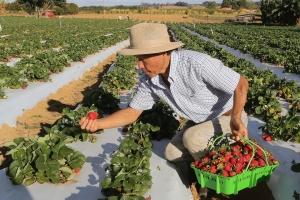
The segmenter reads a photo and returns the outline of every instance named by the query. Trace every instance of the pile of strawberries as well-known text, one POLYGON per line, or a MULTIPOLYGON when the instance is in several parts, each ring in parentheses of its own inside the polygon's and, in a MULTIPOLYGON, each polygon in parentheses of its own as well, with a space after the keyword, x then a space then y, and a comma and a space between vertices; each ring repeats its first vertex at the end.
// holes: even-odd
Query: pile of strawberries
POLYGON ((227 177, 232 177, 242 173, 246 168, 250 161, 250 164, 248 170, 253 170, 257 168, 266 166, 266 161, 270 166, 278 164, 278 160, 276 160, 268 150, 262 148, 261 150, 258 146, 262 146, 254 140, 250 140, 257 145, 253 146, 254 148, 249 144, 242 140, 229 144, 223 145, 216 150, 212 150, 206 154, 201 160, 196 160, 191 164, 203 171, 206 171, 215 174, 221 175, 227 177), (251 161, 252 152, 254 152, 254 156, 251 161), (267 160, 262 150, 263 149, 266 154, 267 160))

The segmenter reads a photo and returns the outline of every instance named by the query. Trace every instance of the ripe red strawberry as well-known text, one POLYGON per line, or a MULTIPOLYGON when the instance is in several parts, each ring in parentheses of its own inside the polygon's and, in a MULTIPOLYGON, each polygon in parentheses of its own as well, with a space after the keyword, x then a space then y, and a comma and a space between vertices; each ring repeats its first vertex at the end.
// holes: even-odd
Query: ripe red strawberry
POLYGON ((25 87, 24 85, 22 88, 23 90, 27 88, 25 87))
POLYGON ((263 153, 261 149, 257 149, 255 153, 255 156, 259 157, 263 156, 263 153))
POLYGON ((43 82, 42 78, 41 80, 40 78, 39 82, 43 82))
POLYGON ((206 171, 208 171, 207 167, 204 165, 203 165, 201 169, 201 170, 206 171))
POLYGON ((234 165, 235 163, 236 165, 237 161, 235 157, 231 157, 229 160, 230 163, 234 165))
POLYGON ((89 112, 87 115, 90 120, 94 120, 98 117, 98 113, 96 112, 89 112))
POLYGON ((268 136, 264 139, 267 141, 272 141, 272 140, 271 136, 268 136))
POLYGON ((250 164, 251 167, 257 167, 259 164, 257 160, 252 160, 250 164))
POLYGON ((267 134, 263 134, 262 137, 264 139, 269 135, 267 134))
POLYGON ((210 172, 214 174, 216 174, 217 170, 217 167, 214 165, 213 164, 210 168, 210 172))
POLYGON ((28 83, 26 83, 25 86, 26 88, 28 85, 28 83))
POLYGON ((266 163, 264 159, 262 158, 258 158, 257 160, 259 164, 259 166, 263 167, 264 165, 265 167, 266 163))
POLYGON ((210 160, 210 158, 208 157, 204 157, 206 158, 202 158, 204 159, 202 160, 205 164, 209 162, 210 160))
POLYGON ((198 167, 200 168, 204 166, 204 163, 201 161, 199 161, 198 167))
POLYGON ((221 172, 223 176, 228 177, 229 175, 228 171, 224 170, 221 171, 221 172))
POLYGON ((195 160, 194 162, 194 166, 197 167, 199 163, 199 160, 195 160))
POLYGON ((236 163, 235 167, 236 165, 236 168, 243 169, 244 165, 244 163, 236 163))
POLYGON ((74 169, 75 174, 76 173, 80 172, 81 169, 74 169))
POLYGON ((82 63, 85 63, 85 60, 82 60, 82 63))
POLYGON ((229 174, 230 177, 236 176, 236 172, 231 171, 229 174))
POLYGON ((214 151, 209 152, 209 156, 212 157, 215 155, 216 155, 217 152, 213 150, 214 151))
POLYGON ((228 172, 231 172, 232 170, 231 166, 227 165, 226 165, 224 169, 225 170, 228 172))
POLYGON ((244 154, 243 156, 244 162, 249 162, 251 158, 251 154, 250 153, 248 154, 244 154))

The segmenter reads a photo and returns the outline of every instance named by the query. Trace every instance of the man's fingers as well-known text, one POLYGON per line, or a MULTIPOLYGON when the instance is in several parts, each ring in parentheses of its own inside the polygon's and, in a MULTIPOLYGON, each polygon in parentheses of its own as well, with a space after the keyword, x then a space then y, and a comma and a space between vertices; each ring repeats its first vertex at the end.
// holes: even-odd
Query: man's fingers
POLYGON ((80 119, 79 124, 82 125, 85 121, 85 120, 88 118, 84 117, 80 119))

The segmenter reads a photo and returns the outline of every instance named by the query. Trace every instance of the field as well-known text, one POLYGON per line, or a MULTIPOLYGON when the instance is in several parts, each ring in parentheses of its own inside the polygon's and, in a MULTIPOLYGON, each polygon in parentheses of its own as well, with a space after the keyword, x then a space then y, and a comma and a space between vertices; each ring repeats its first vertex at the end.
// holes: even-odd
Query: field
MULTIPOLYGON (((229 16, 214 17, 210 16, 206 19, 188 17, 184 18, 180 15, 169 15, 135 14, 130 15, 130 21, 126 21, 126 15, 114 14, 80 14, 73 16, 64 16, 59 19, 43 19, 8 17, 4 17, 3 24, 4 29, 1 34, 6 37, 1 38, 0 46, 3 53, 0 57, 1 63, 0 91, 3 98, 0 102, 0 106, 5 107, 5 103, 18 98, 23 99, 27 91, 35 95, 28 97, 28 101, 19 102, 11 107, 12 113, 6 112, 7 116, 1 118, 0 137, 1 143, 10 141, 19 137, 30 138, 36 135, 48 135, 42 126, 50 128, 64 116, 63 109, 67 107, 72 110, 98 87, 111 64, 115 62, 117 58, 116 52, 99 63, 95 64, 79 78, 62 85, 55 91, 47 93, 43 88, 44 97, 32 106, 27 106, 26 102, 32 101, 39 96, 33 91, 51 84, 56 84, 54 77, 77 65, 91 64, 85 62, 96 53, 128 38, 128 28, 139 21, 168 22, 221 22, 229 16), (20 69, 23 77, 18 77, 16 71, 7 72, 7 68, 12 65, 16 66, 8 69, 20 69), (11 117, 11 115, 16 126, 4 121, 11 117), (21 25, 14 27, 8 25, 17 23, 21 25), (122 20, 117 20, 118 16, 122 16, 122 20), (14 96, 15 91, 20 96, 14 96), (28 59, 26 55, 33 55, 28 59), (19 110, 14 112, 14 108, 19 110)), ((263 130, 271 134, 274 139, 283 141, 300 142, 296 132, 290 133, 299 127, 297 112, 299 93, 298 82, 285 79, 274 75, 272 71, 265 70, 261 71, 247 60, 237 58, 223 49, 217 47, 213 44, 202 40, 197 36, 193 35, 181 28, 183 26, 222 44, 232 47, 247 55, 252 55, 263 63, 268 62, 276 69, 287 72, 290 77, 296 77, 299 72, 299 63, 298 56, 300 46, 295 29, 282 27, 271 27, 219 24, 212 24, 208 25, 188 23, 173 23, 169 26, 178 39, 185 43, 185 48, 201 51, 219 59, 227 65, 247 77, 251 85, 245 109, 251 116, 261 118, 268 123, 263 130), (278 99, 279 97, 294 108, 290 113, 293 118, 286 127, 278 133, 278 129, 288 123, 282 121, 285 117, 283 110, 278 99), (251 35, 246 34, 255 29, 251 35), (267 104, 267 108, 262 106, 267 104)), ((213 194, 208 198, 213 200, 238 199, 248 200, 255 199, 278 199, 278 191, 271 191, 265 183, 259 183, 255 188, 242 190, 238 195, 229 195, 213 194), (277 198, 273 196, 272 192, 276 194, 277 198)), ((0 164, 4 159, 4 154, 10 150, 2 146, 1 151, 0 164)), ((289 185, 289 190, 298 190, 297 186, 289 185)), ((111 89, 115 96, 120 94, 120 89, 116 91, 111 89)), ((271 148, 264 140, 259 140, 262 144, 271 148)), ((7 163, 3 162, 0 168, 7 167, 7 163)), ((257 129, 251 135, 257 138, 257 129)), ((291 156, 288 161, 299 158, 291 156)), ((290 155, 298 154, 294 150, 290 155)), ((82 138, 87 137, 82 132, 82 138)), ((273 146, 279 145, 274 141, 273 146)), ((276 153, 273 147, 275 157, 276 153)))

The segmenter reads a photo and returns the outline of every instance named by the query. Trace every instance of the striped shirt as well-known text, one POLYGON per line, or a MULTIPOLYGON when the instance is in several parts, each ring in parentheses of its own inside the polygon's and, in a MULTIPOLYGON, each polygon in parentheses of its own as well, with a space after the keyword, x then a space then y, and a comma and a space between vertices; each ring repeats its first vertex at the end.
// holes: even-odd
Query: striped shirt
POLYGON ((233 107, 233 95, 240 78, 239 74, 231 69, 223 65, 221 61, 213 58, 208 55, 194 51, 186 50, 182 50, 178 51, 172 51, 171 55, 170 70, 168 80, 170 83, 170 90, 166 85, 160 75, 150 78, 145 74, 141 76, 139 84, 134 97, 129 106, 137 110, 147 110, 151 109, 154 103, 161 99, 163 100, 180 116, 198 123, 211 120, 225 113, 233 107))

